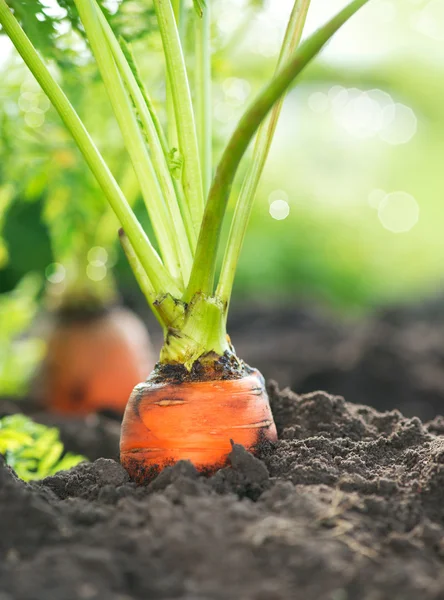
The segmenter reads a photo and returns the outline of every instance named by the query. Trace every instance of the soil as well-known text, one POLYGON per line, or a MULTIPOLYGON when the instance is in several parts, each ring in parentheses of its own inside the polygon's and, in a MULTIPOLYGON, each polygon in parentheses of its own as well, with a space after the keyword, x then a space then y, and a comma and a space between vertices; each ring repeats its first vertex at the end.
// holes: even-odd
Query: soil
POLYGON ((417 416, 426 421, 444 413, 444 299, 440 297, 417 305, 391 307, 378 310, 364 319, 352 319, 315 308, 268 305, 261 304, 235 307, 230 318, 229 331, 238 355, 262 372, 266 379, 275 379, 283 386, 289 386, 299 394, 324 389, 357 403, 368 404, 380 410, 398 409, 407 416, 417 416))
POLYGON ((398 600, 444 600, 444 421, 441 417, 424 426, 418 418, 405 418, 397 411, 380 413, 371 408, 345 402, 342 398, 321 392, 300 396, 270 384, 269 392, 280 440, 258 459, 234 445, 230 465, 209 478, 199 476, 190 463, 182 462, 166 469, 147 486, 135 487, 117 461, 102 458, 36 483, 25 484, 0 462, 0 600, 128 600, 132 599, 231 600, 398 600))
POLYGON ((146 383, 153 384, 176 384, 188 382, 197 382, 240 379, 254 372, 254 369, 236 356, 230 348, 221 357, 214 352, 210 352, 202 356, 192 364, 190 371, 183 364, 163 364, 158 362, 147 378, 146 383))

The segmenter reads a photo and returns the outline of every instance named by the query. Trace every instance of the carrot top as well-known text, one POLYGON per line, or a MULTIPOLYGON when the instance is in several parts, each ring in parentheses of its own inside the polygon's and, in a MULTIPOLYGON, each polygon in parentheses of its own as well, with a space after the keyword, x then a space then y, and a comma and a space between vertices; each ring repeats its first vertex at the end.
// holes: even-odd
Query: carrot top
POLYGON ((153 0, 165 60, 167 96, 166 100, 167 128, 165 132, 138 70, 136 60, 129 45, 117 37, 97 0, 73 0, 105 87, 138 181, 157 243, 158 252, 136 218, 129 203, 81 120, 17 20, 17 11, 11 10, 6 0, 0 0, 0 23, 55 108, 78 146, 121 225, 120 240, 135 276, 148 302, 164 331, 165 343, 161 352, 161 364, 182 365, 189 373, 197 362, 214 365, 223 357, 235 356, 226 332, 226 321, 235 273, 256 191, 270 148, 285 93, 308 63, 317 55, 336 32, 367 0, 354 0, 300 45, 310 0, 295 0, 283 42, 275 74, 244 113, 213 172, 211 145, 211 1, 195 0, 192 18, 194 29, 194 107, 181 38, 185 8, 183 0, 153 0), (243 156, 256 133, 256 141, 251 162, 236 202, 228 240, 222 243, 221 233, 232 184, 243 156), (222 270, 217 278, 217 257, 223 251, 222 270))

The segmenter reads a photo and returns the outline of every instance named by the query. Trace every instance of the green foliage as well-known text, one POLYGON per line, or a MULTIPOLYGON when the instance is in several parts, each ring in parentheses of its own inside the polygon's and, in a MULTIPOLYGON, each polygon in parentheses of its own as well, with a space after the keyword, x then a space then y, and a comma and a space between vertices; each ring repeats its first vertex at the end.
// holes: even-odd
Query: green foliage
MULTIPOLYGON (((13 9, 15 15, 36 48, 46 57, 55 59, 61 64, 68 64, 74 57, 65 41, 66 35, 70 36, 74 32, 82 37, 85 36, 74 0, 57 0, 58 7, 50 6, 41 0, 7 0, 7 4, 13 9), (68 32, 61 35, 61 31, 68 32)), ((153 8, 140 0, 121 0, 118 11, 114 13, 108 9, 104 0, 98 1, 106 17, 118 34, 123 35, 130 40, 134 40, 144 36, 149 31, 153 29, 153 8)))
POLYGON ((36 365, 43 356, 44 344, 40 339, 30 337, 26 338, 21 337, 23 332, 27 331, 38 309, 37 296, 41 287, 41 279, 31 274, 26 276, 12 292, 0 295, 0 395, 21 395, 25 392, 27 383, 36 365))
MULTIPOLYGON (((411 32, 411 10, 407 3, 398 9, 399 19, 387 26, 391 35, 381 40, 386 50, 366 66, 318 61, 307 73, 297 92, 292 93, 259 191, 236 282, 236 293, 250 298, 265 294, 286 295, 291 302, 296 294, 328 301, 347 310, 357 307, 371 308, 377 303, 433 292, 442 271, 442 254, 444 250, 442 196, 439 161, 442 155, 444 122, 441 101, 443 88, 442 67, 429 58, 439 54, 439 41, 427 40, 420 31, 411 32), (356 139, 337 122, 339 111, 332 106, 320 115, 308 105, 312 93, 328 94, 338 84, 349 91, 378 89, 390 93, 393 99, 413 108, 418 118, 418 132, 409 143, 393 147, 378 139, 356 139), (389 191, 402 189, 414 194, 421 206, 420 223, 408 234, 396 235, 383 228, 374 209, 366 202, 369 191, 381 187, 389 191), (291 210, 288 218, 279 222, 270 217, 268 195, 275 190, 286 190, 291 210), (400 36, 396 47, 412 50, 408 60, 394 52, 387 39, 400 36), (295 115, 299 114, 297 131, 292 131, 295 115)), ((0 272, 0 279, 4 289, 25 272, 26 264, 11 241, 12 237, 33 256, 33 267, 45 271, 47 251, 39 264, 35 238, 44 228, 31 221, 41 200, 54 251, 54 261, 65 263, 66 255, 74 255, 82 244, 75 229, 83 231, 89 245, 108 245, 93 236, 105 202, 99 190, 52 109, 47 110, 45 124, 35 130, 24 126, 24 113, 16 110, 23 70, 16 61, 0 73, 0 111, 8 112, 8 120, 0 118, 0 131, 7 131, 0 141, 0 196, 12 189, 3 187, 7 181, 13 185, 14 200, 37 201, 27 223, 15 204, 0 198, 0 215, 12 225, 7 236, 15 279, 0 272)), ((259 48, 245 42, 253 22, 253 8, 260 10, 265 0, 251 0, 239 4, 239 25, 230 31, 218 27, 218 12, 226 6, 224 0, 209 0, 215 17, 212 30, 213 90, 215 110, 213 145, 214 157, 219 155, 228 132, 235 123, 249 98, 259 89, 259 82, 273 73, 274 57, 258 55, 259 48), (235 100, 227 93, 231 79, 248 82, 252 89, 245 101, 235 100)), ((126 157, 122 152, 121 143, 91 61, 76 65, 75 77, 63 67, 56 73, 120 182, 126 157)), ((149 37, 149 52, 139 41, 133 46, 140 69, 140 79, 148 89, 160 118, 165 123, 163 63, 157 36, 149 37)), ((112 16, 114 31, 121 34, 124 23, 129 34, 130 11, 151 7, 151 1, 126 0, 112 16)), ((123 286, 132 286, 129 271, 121 257, 116 270, 123 286)), ((188 18, 188 47, 191 54, 193 19, 188 18)), ((170 168, 180 178, 180 165, 169 161, 170 168)), ((152 24, 142 18, 132 23, 141 28, 152 24)), ((376 11, 368 17, 376 28, 379 22, 376 11)), ((0 256, 7 257, 0 235, 0 256)), ((191 2, 187 2, 189 18, 195 10, 191 2)), ((118 225, 112 224, 110 238, 115 235, 118 225)), ((14 0, 16 4, 26 5, 24 0, 14 0)), ((28 0, 35 8, 40 3, 28 0)))
POLYGON ((69 469, 86 460, 83 456, 70 453, 64 453, 64 447, 59 438, 59 432, 56 428, 52 428, 36 423, 24 415, 17 414, 0 418, 0 453, 4 455, 8 465, 12 467, 19 477, 26 481, 41 479, 60 471, 69 469))
MULTIPOLYGON (((8 227, 13 221, 11 205, 34 203, 38 205, 41 220, 50 236, 53 261, 60 263, 65 267, 69 281, 73 283, 80 275, 82 282, 86 278, 87 254, 91 247, 102 246, 113 256, 112 246, 117 242, 118 224, 105 203, 100 189, 81 158, 77 149, 58 118, 49 106, 49 102, 33 78, 27 74, 22 67, 8 64, 8 73, 15 76, 6 78, 0 87, 0 269, 6 266, 9 256, 6 244, 1 237, 2 228, 7 238, 8 227), (38 126, 28 125, 30 117, 41 117, 42 123, 38 126)), ((106 149, 107 158, 132 203, 137 197, 138 191, 129 172, 130 166, 122 153, 121 141, 114 128, 107 127, 109 114, 106 109, 106 100, 97 81, 91 79, 91 71, 86 67, 80 70, 75 85, 68 82, 69 94, 81 111, 89 118, 88 110, 93 98, 97 105, 105 104, 98 113, 90 115, 94 136, 106 149)), ((23 240, 23 252, 33 251, 31 236, 23 240)), ((41 265, 42 275, 48 263, 41 265)), ((17 252, 12 261, 17 264, 17 252)), ((66 69, 60 75, 65 78, 66 69)))
POLYGON ((13 10, 15 15, 20 22, 30 38, 36 46, 42 53, 47 54, 51 53, 54 39, 56 35, 56 25, 60 19, 50 16, 47 12, 47 8, 38 0, 8 0, 8 4, 13 10))

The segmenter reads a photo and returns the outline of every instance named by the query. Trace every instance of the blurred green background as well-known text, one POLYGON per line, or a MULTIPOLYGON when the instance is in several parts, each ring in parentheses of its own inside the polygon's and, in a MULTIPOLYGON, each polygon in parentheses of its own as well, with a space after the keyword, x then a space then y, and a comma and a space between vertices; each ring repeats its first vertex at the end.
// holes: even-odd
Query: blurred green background
MULTIPOLYGON (((262 298, 311 301, 336 307, 347 314, 364 312, 384 303, 416 301, 441 292, 444 254, 444 107, 444 0, 370 0, 369 4, 342 29, 314 63, 305 72, 287 98, 257 199, 236 280, 234 299, 262 298)), ((12 292, 29 272, 35 279, 23 289, 32 290, 32 311, 36 311, 46 283, 53 294, 64 294, 69 286, 112 287, 114 278, 126 297, 140 294, 117 244, 117 224, 106 207, 102 194, 48 101, 0 31, 0 293, 12 292)), ((213 0, 213 101, 215 162, 247 103, 272 73, 292 1, 213 0)), ((11 5, 24 8, 23 23, 58 78, 120 182, 126 188, 145 227, 150 230, 116 124, 89 52, 65 1, 45 0, 43 12, 37 4, 11 0, 11 5)), ((161 49, 149 0, 105 1, 113 27, 132 41, 146 84, 163 119, 165 90, 161 49)), ((343 0, 313 0, 305 32, 309 33, 345 4, 343 0)), ((238 174, 237 190, 248 160, 247 156, 238 174)), ((190 74, 194 67, 188 55, 190 74)))

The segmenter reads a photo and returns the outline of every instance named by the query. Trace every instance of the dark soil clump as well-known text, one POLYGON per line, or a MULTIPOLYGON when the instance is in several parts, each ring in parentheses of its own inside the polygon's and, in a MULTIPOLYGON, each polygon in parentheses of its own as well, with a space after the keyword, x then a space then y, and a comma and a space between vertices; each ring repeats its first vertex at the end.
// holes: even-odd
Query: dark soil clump
POLYGON ((146 487, 134 485, 117 462, 103 458, 33 484, 23 484, 5 464, 0 462, 0 597, 4 600, 128 600, 132 599, 241 600, 444 600, 444 450, 443 425, 439 419, 425 427, 418 419, 406 419, 397 411, 380 413, 369 407, 350 404, 339 397, 320 392, 299 396, 270 385, 270 397, 281 440, 272 448, 266 448, 260 461, 234 445, 230 465, 209 478, 201 477, 190 463, 182 462, 167 468, 146 487))

